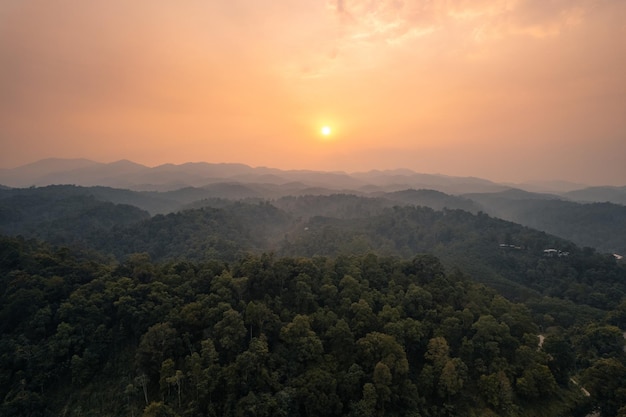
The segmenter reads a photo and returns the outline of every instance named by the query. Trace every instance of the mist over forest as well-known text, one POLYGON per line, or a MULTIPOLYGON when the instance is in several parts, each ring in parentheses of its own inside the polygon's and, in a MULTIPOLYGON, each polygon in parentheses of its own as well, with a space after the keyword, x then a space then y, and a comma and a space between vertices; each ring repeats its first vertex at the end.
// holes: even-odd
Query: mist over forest
POLYGON ((126 160, 106 165, 86 160, 52 159, 0 172, 0 415, 5 416, 320 416, 626 416, 626 230, 626 187, 587 187, 569 183, 502 184, 482 179, 423 174, 407 170, 361 172, 286 171, 235 164, 171 164, 150 168, 126 160))

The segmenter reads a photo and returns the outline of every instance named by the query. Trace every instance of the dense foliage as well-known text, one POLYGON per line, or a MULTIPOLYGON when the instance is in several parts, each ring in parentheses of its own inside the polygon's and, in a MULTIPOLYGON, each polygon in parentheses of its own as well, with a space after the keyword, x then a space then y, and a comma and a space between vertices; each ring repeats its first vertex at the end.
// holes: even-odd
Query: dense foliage
MULTIPOLYGON (((553 306, 552 298, 556 298, 579 305, 589 306, 584 315, 594 314, 594 310, 610 310, 617 306, 626 294, 626 269, 616 261, 612 255, 599 254, 589 248, 580 249, 571 243, 519 225, 490 217, 482 213, 476 215, 460 210, 435 211, 424 207, 394 207, 377 216, 353 220, 316 217, 312 219, 286 243, 283 249, 285 254, 305 256, 330 255, 337 253, 364 253, 371 251, 389 255, 408 257, 415 253, 430 252, 441 258, 447 265, 460 267, 478 280, 496 289, 508 298, 523 301, 531 300, 553 306), (544 252, 553 248, 556 252, 544 252)), ((560 316, 571 324, 575 318, 564 314, 560 316)))
MULTIPOLYGON (((0 199, 0 208, 12 209, 15 215, 0 216, 0 232, 40 238, 52 242, 97 250, 123 260, 131 254, 145 252, 155 261, 179 259, 198 261, 209 259, 232 262, 250 253, 273 252, 280 256, 323 256, 376 254, 409 258, 416 253, 433 253, 448 267, 458 267, 511 300, 527 302, 536 313, 535 318, 542 325, 558 324, 567 326, 592 319, 596 321, 618 305, 626 293, 626 269, 610 255, 602 255, 588 248, 580 249, 572 243, 538 231, 480 213, 446 209, 437 211, 423 206, 390 206, 388 200, 363 198, 351 195, 285 197, 273 202, 234 202, 222 199, 200 200, 204 207, 150 217, 133 207, 98 201, 93 197, 77 195, 77 187, 62 187, 60 195, 55 194, 56 187, 45 187, 33 195, 12 190, 15 195, 7 199, 0 199), (546 248, 558 250, 555 256, 545 255, 546 248)), ((396 192, 397 199, 431 198, 445 196, 439 192, 396 192)), ((178 191, 182 194, 195 193, 194 189, 178 191)))
MULTIPOLYGON (((429 191, 392 193, 381 199, 346 195, 284 197, 274 201, 202 199, 179 212, 152 216, 133 206, 102 201, 78 187, 64 186, 30 190, 4 190, 0 195, 0 234, 21 236, 0 238, 0 415, 291 416, 493 416, 584 416, 597 409, 603 417, 626 415, 626 362, 623 333, 626 328, 626 267, 614 257, 511 222, 459 209, 414 206, 418 200, 473 209, 472 201, 429 191)), ((140 199, 147 196, 98 187, 93 193, 114 193, 117 198, 140 199)), ((190 187, 167 195, 191 201, 203 193, 190 187)), ((171 204, 150 193, 144 204, 171 204)))
POLYGON ((539 348, 538 329, 524 305, 514 304, 457 272, 447 273, 436 258, 425 254, 406 261, 372 255, 353 257, 276 258, 270 255, 250 256, 231 264, 175 262, 155 265, 146 255, 135 255, 120 266, 91 261, 68 252, 18 239, 3 238, 0 245, 2 299, 0 352, 2 415, 146 415, 293 416, 357 416, 560 415, 566 412, 584 413, 589 401, 569 379, 578 366, 585 366, 589 390, 602 385, 608 376, 616 389, 603 404, 615 408, 624 401, 618 376, 625 372, 622 336, 610 325, 599 325, 582 333, 578 358, 572 350, 572 341, 562 335, 549 336, 539 348))

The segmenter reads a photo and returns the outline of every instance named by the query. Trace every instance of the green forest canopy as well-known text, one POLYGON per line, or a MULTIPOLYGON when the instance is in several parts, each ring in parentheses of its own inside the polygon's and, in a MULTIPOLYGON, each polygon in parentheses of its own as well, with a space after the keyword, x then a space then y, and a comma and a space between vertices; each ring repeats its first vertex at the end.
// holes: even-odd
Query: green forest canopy
POLYGON ((550 333, 539 347, 539 329, 525 305, 514 304, 459 272, 448 273, 437 258, 424 254, 408 260, 374 255, 302 258, 251 255, 233 263, 174 261, 154 264, 147 255, 136 254, 121 264, 103 262, 86 255, 14 238, 1 238, 2 280, 0 362, 1 372, 2 415, 79 415, 216 415, 297 416, 400 415, 429 416, 476 415, 547 416, 586 412, 596 405, 605 416, 615 415, 625 399, 626 368, 621 331, 607 322, 590 323, 581 328, 550 333), (570 378, 575 377, 593 395, 588 398, 570 378), (610 393, 605 390, 606 383, 616 387, 610 393))
MULTIPOLYGON (((626 362, 622 332, 626 327, 626 269, 614 257, 514 223, 462 210, 390 205, 388 201, 345 195, 287 198, 272 203, 205 200, 192 209, 155 217, 133 206, 100 201, 71 187, 59 195, 51 188, 44 193, 22 193, 0 200, 0 232, 24 237, 0 236, 0 415, 102 415, 347 416, 351 415, 480 416, 584 416, 595 409, 605 417, 626 415, 626 362)), ((403 193, 401 198, 415 198, 415 193, 403 193)))

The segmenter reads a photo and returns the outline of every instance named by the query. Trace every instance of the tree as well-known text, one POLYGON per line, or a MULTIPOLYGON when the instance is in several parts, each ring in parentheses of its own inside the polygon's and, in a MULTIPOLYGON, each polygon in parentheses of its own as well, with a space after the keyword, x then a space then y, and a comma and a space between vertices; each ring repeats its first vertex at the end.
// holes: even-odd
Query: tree
POLYGON ((339 319, 336 323, 327 330, 324 336, 327 348, 327 350, 333 352, 338 359, 340 364, 344 364, 348 366, 353 358, 354 350, 354 335, 345 319, 339 319))
POLYGON ((152 402, 145 408, 142 414, 142 417, 178 417, 178 415, 168 406, 161 402, 152 402))
POLYGON ((380 411, 379 415, 384 415, 385 405, 391 398, 392 388, 392 375, 388 366, 382 362, 378 362, 374 368, 372 379, 372 381, 376 390, 377 400, 377 407, 380 411))
POLYGON ((535 400, 541 398, 547 399, 552 397, 557 392, 557 385, 554 377, 546 365, 535 364, 532 366, 525 369, 521 377, 516 380, 516 391, 522 396, 530 400, 535 400))
POLYGON ((511 360, 519 342, 510 335, 508 326, 504 323, 499 323, 492 315, 483 315, 471 326, 475 333, 471 340, 474 348, 474 352, 487 364, 490 364, 490 371, 498 371, 495 368, 499 363, 495 360, 500 357, 511 360))
POLYGON ((428 360, 430 360, 438 371, 441 371, 449 359, 449 346, 446 339, 443 337, 436 337, 429 340, 428 345, 428 349, 424 356, 428 360))
POLYGON ((352 417, 373 417, 377 415, 376 408, 378 397, 374 383, 367 383, 363 385, 362 394, 362 399, 355 404, 352 409, 350 415, 352 417))
POLYGON ((231 308, 230 308, 224 312, 220 321, 215 324, 214 331, 216 338, 224 353, 233 357, 243 349, 243 342, 246 336, 246 330, 242 316, 239 312, 231 308))
POLYGON ((302 374, 294 378, 290 384, 295 390, 298 402, 304 410, 304 416, 339 416, 342 409, 342 404, 337 393, 337 381, 332 373, 325 370, 321 367, 311 367, 302 374))
POLYGON ((478 386, 481 394, 486 403, 501 415, 508 415, 512 412, 513 398, 513 391, 509 380, 503 370, 487 375, 481 375, 478 386))
POLYGON ((263 334, 265 323, 274 322, 278 321, 278 318, 265 303, 261 302, 250 301, 247 306, 245 312, 245 322, 250 328, 250 340, 252 340, 253 334, 253 328, 256 327, 257 331, 257 335, 263 334))
POLYGON ((550 359, 549 360, 548 365, 556 380, 560 385, 565 386, 569 383, 570 372, 575 369, 576 363, 576 359, 574 347, 571 342, 562 336, 554 335, 550 335, 545 338, 541 349, 548 354, 550 359))
POLYGON ((443 398, 447 398, 450 402, 450 397, 456 395, 462 390, 467 376, 467 366, 458 358, 454 358, 447 361, 444 366, 439 377, 438 388, 438 393, 443 398))
POLYGON ((221 368, 219 364, 219 356, 211 339, 201 341, 201 348, 200 352, 194 352, 186 358, 187 377, 192 386, 195 390, 195 400, 199 402, 202 406, 208 406, 211 402, 211 397, 220 382, 220 378, 221 368))
POLYGON ((396 385, 408 373, 409 365, 404 348, 396 341, 394 337, 383 333, 376 332, 372 332, 357 341, 357 351, 358 355, 361 359, 365 372, 373 372, 377 364, 380 362, 386 365, 390 371, 396 385))
POLYGON ((590 392, 593 404, 601 413, 603 417, 615 416, 618 412, 626 403, 626 366, 615 358, 604 358, 598 360, 589 368, 582 373, 581 384, 590 392))
POLYGON ((364 299, 360 299, 357 303, 352 303, 350 310, 352 315, 352 319, 350 323, 350 326, 357 335, 364 335, 368 332, 377 330, 378 324, 378 320, 371 307, 364 299))
POLYGON ((138 369, 152 378, 156 378, 160 371, 162 362, 168 357, 172 357, 176 354, 180 341, 175 330, 168 322, 156 324, 150 327, 146 333, 141 338, 139 345, 137 349, 136 358, 138 369))
POLYGON ((180 370, 175 370, 175 363, 170 357, 162 363, 159 382, 162 395, 166 399, 165 392, 167 389, 167 396, 169 396, 171 391, 171 387, 175 386, 177 393, 178 403, 178 407, 181 408, 182 383, 184 379, 184 373, 180 370))
POLYGON ((586 328, 584 333, 578 342, 579 350, 583 353, 582 360, 586 362, 590 362, 597 358, 623 357, 624 353, 624 348, 625 340, 622 331, 618 328, 614 326, 602 325, 591 325, 586 328))
POLYGON ((268 391, 268 392, 279 385, 272 370, 269 363, 270 355, 266 337, 263 334, 261 337, 252 339, 247 350, 242 353, 237 357, 233 366, 231 366, 227 382, 233 390, 253 391, 257 393, 268 391))
POLYGON ((280 338, 285 344, 288 351, 287 356, 291 366, 293 366, 292 372, 302 368, 311 363, 320 360, 323 352, 323 347, 321 342, 315 332, 311 329, 308 317, 303 315, 296 315, 291 322, 284 326, 280 332, 280 338))

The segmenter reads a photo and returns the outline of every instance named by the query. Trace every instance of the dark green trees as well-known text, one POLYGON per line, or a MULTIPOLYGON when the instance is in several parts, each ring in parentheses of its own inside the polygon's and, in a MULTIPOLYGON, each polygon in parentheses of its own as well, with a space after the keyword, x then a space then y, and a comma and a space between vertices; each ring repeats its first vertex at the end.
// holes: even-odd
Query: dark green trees
POLYGON ((589 364, 580 379, 607 416, 621 408, 621 385, 617 381, 624 367, 615 327, 602 325, 589 326, 580 337, 548 336, 540 350, 535 326, 527 309, 509 302, 457 272, 448 273, 435 256, 417 256, 408 261, 375 256, 326 258, 280 258, 269 255, 248 257, 228 265, 217 262, 198 264, 177 261, 161 265, 140 254, 117 266, 79 260, 71 254, 9 241, 3 257, 1 284, 3 331, 0 341, 0 415, 55 415, 64 410, 81 410, 85 414, 193 416, 431 416, 486 415, 523 416, 542 407, 568 411, 569 379, 583 363, 589 364), (611 395, 601 392, 602 385, 614 383, 611 395), (576 351, 576 345, 587 347, 587 357, 576 351))

